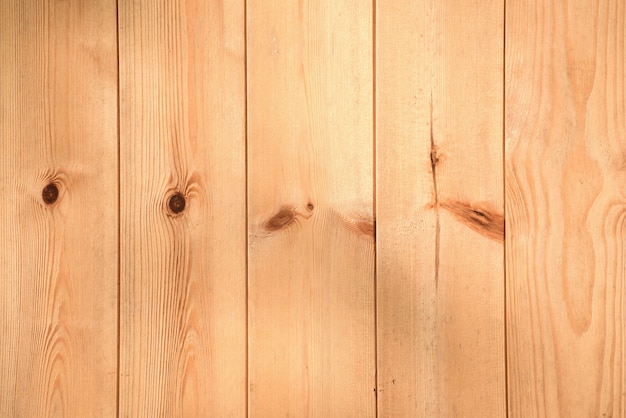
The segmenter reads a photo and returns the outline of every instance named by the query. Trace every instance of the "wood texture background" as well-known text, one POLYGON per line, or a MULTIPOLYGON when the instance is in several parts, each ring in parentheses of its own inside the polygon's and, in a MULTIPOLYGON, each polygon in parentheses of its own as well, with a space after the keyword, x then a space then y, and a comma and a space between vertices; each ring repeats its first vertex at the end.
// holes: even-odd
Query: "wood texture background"
POLYGON ((598 2, 588 1, 566 2, 527 1, 507 5, 506 62, 506 133, 507 290, 509 405, 510 415, 517 417, 553 416, 626 417, 625 327, 626 319, 624 244, 626 233, 626 157, 624 45, 624 3, 619 1, 598 2))
POLYGON ((374 271, 372 85, 372 3, 330 0, 304 2, 252 0, 247 3, 248 67, 257 69, 248 72, 249 336, 250 416, 353 416, 366 417, 375 416, 375 356, 374 271))
POLYGON ((102 0, 83 4, 77 1, 56 2, 50 1, 0 2, 0 192, 0 244, 0 417, 60 417, 115 416, 117 390, 118 176, 117 153, 117 72, 116 1, 102 0), (51 205, 45 205, 41 190, 51 182, 59 189, 58 201, 51 205))
POLYGON ((121 186, 120 359, 120 416, 206 416, 237 417, 246 415, 246 295, 245 76, 244 4, 238 1, 220 2, 120 0, 119 7, 120 49, 120 181, 121 186), (170 210, 169 199, 178 192, 186 198, 186 209, 178 215, 170 210))
POLYGON ((469 3, 456 0, 274 0, 93 0, 0 2, 0 382, 0 416, 5 417, 422 417, 626 417, 625 325, 626 223, 625 5, 620 1, 489 0, 469 3), (60 191, 57 202, 45 204, 41 190, 52 182, 60 191), (178 194, 186 200, 183 212, 174 213, 169 200, 178 194))
POLYGON ((479 5, 454 1, 397 1, 378 0, 376 20, 376 155, 378 342, 378 371, 379 415, 389 417, 446 417, 451 416, 500 417, 506 415, 504 326, 502 130, 503 6, 502 1, 484 1, 479 5))

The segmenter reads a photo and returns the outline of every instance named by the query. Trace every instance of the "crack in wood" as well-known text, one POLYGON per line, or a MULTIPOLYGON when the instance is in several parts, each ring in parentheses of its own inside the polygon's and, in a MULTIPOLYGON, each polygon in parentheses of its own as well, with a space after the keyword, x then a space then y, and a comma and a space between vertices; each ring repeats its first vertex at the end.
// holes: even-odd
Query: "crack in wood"
POLYGON ((430 112, 429 116, 430 122, 430 155, 432 176, 434 196, 434 206, 436 217, 435 246, 435 272, 434 277, 435 285, 436 289, 438 285, 440 254, 440 217, 438 209, 439 203, 437 185, 436 166, 439 160, 437 153, 437 147, 434 140, 433 125, 433 103, 432 92, 431 90, 430 99, 430 112))

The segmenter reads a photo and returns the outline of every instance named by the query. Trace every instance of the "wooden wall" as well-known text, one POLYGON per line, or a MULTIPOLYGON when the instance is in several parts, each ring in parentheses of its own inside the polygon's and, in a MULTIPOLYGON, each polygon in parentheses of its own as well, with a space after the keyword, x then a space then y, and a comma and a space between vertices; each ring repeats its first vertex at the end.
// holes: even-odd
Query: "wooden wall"
POLYGON ((623 1, 463 0, 235 0, 27 0, 0 2, 0 344, 0 417, 626 417, 626 210, 625 7, 623 1))

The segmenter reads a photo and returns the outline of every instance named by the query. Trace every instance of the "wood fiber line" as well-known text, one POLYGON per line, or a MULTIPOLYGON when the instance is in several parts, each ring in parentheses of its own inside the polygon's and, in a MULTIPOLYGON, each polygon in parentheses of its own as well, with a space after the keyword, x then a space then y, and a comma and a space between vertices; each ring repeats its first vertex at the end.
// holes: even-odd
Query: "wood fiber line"
POLYGON ((329 0, 280 1, 249 0, 247 4, 248 98, 249 356, 249 386, 250 416, 347 417, 372 417, 376 415, 375 368, 374 263, 372 96, 372 5, 361 2, 329 0))
POLYGON ((0 189, 2 196, 0 209, 0 417, 112 417, 116 414, 117 282, 118 244, 116 203, 118 198, 117 135, 117 86, 115 1, 103 0, 84 3, 71 0, 64 2, 50 1, 0 2, 0 189))
POLYGON ((119 4, 121 120, 120 128, 121 190, 120 416, 204 416, 237 417, 246 415, 246 294, 245 75, 244 3, 240 1, 165 1, 121 0, 119 4))
POLYGON ((624 66, 625 62, 624 25, 626 10, 623 1, 531 1, 507 2, 506 49, 506 235, 509 416, 514 417, 622 417, 626 415, 625 326, 624 282, 626 278, 624 254, 626 203, 626 148, 624 66))
POLYGON ((376 183, 378 409, 380 417, 436 416, 501 417, 506 415, 504 332, 504 288, 503 241, 504 237, 502 160, 503 42, 504 9, 502 0, 467 4, 455 1, 398 1, 378 0, 376 6, 376 183))

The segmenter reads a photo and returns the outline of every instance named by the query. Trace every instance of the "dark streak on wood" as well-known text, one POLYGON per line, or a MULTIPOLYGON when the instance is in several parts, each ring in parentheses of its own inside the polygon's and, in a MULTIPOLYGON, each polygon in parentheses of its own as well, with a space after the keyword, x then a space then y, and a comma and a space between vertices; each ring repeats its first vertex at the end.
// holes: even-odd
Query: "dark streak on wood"
POLYGON ((437 153, 437 147, 434 140, 433 123, 433 103, 432 92, 431 90, 430 105, 430 112, 429 116, 430 120, 430 146, 431 144, 430 156, 432 176, 433 186, 436 217, 435 248, 435 275, 434 279, 436 288, 438 285, 439 268, 440 258, 440 218, 438 208, 439 200, 438 195, 436 171, 436 167, 439 160, 437 153))
MULTIPOLYGON (((271 233, 288 227, 299 220, 297 218, 310 219, 313 215, 311 208, 312 204, 307 204, 307 213, 298 212, 294 206, 283 205, 275 214, 262 224, 263 229, 267 232, 271 233)), ((375 222, 371 216, 364 215, 360 213, 353 213, 349 215, 345 215, 330 208, 331 215, 340 221, 342 225, 359 235, 375 240, 375 222)))
POLYGON ((297 213, 293 207, 289 206, 282 206, 279 211, 268 220, 264 224, 264 228, 268 231, 273 232, 285 228, 289 226, 296 221, 297 213))
POLYGON ((369 221, 358 221, 355 225, 358 230, 363 234, 373 238, 375 238, 375 222, 369 221))
POLYGON ((352 213, 349 217, 336 211, 332 210, 332 214, 338 218, 344 226, 361 236, 375 241, 376 228, 375 227, 375 220, 370 216, 359 213, 352 213))
POLYGON ((493 209, 485 207, 481 207, 465 202, 459 201, 447 200, 440 203, 441 207, 451 213, 455 218, 468 227, 486 237, 495 241, 500 242, 504 242, 505 226, 505 222, 503 214, 498 213, 493 209))

